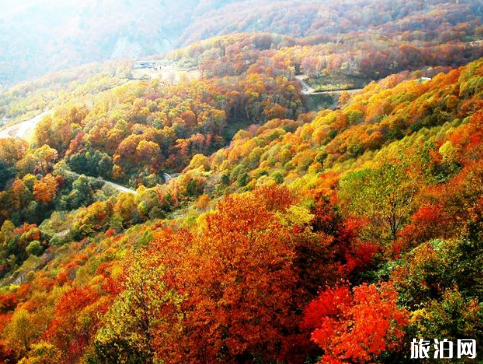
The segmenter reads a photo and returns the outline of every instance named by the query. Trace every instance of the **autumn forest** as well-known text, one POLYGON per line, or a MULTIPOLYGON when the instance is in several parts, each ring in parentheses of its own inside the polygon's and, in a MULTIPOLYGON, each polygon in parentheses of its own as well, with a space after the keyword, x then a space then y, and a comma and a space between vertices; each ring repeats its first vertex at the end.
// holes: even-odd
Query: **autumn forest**
MULTIPOLYGON (((35 55, 40 61, 47 50, 56 56, 24 72, 32 44, 14 43, 8 24, 28 22, 28 6, 0 17, 0 47, 10 55, 0 57, 0 131, 0 364, 292 364, 413 363, 411 340, 475 340, 479 355, 483 340, 483 12, 480 0, 381 0, 307 1, 262 0, 161 2, 161 9, 149 2, 129 14, 133 1, 104 1, 88 1, 77 19, 85 30, 110 40, 104 43, 72 28, 35 55), (109 34, 118 32, 129 39, 126 54, 109 34), (94 26, 94 17, 105 12, 104 23, 94 26), (112 55, 112 42, 119 53, 112 55)), ((71 4, 47 0, 44 10, 57 7, 71 17, 71 4)), ((38 37, 65 29, 63 21, 44 28, 39 24, 38 37)), ((448 363, 431 352, 430 363, 448 363)), ((467 356, 458 359, 458 363, 479 362, 467 356)))

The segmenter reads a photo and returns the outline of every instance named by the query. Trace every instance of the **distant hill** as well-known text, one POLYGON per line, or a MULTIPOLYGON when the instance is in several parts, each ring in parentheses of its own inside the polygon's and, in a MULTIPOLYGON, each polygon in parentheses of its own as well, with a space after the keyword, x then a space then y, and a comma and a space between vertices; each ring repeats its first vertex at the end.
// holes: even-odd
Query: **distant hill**
POLYGON ((260 1, 242 0, 188 0, 184 1, 156 0, 88 0, 81 2, 70 0, 32 0, 19 3, 8 0, 3 3, 0 18, 0 85, 12 84, 58 70, 91 62, 124 58, 137 58, 157 54, 210 37, 241 32, 270 32, 299 37, 318 37, 318 41, 331 41, 341 34, 364 32, 397 35, 403 39, 414 32, 425 41, 443 36, 447 42, 467 36, 469 40, 483 36, 481 25, 482 11, 481 2, 474 0, 442 0, 422 1, 416 0, 389 2, 378 0, 348 0, 333 2, 327 0, 297 1, 269 0, 260 1), (465 26, 453 29, 458 23, 465 26))

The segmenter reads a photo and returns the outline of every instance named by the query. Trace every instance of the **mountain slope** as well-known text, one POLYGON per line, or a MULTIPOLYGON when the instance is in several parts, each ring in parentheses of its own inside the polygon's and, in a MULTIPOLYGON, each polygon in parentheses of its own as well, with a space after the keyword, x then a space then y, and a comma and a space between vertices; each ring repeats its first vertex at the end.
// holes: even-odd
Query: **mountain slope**
MULTIPOLYGON (((292 364, 409 363, 412 338, 448 340, 474 339, 478 349, 483 343, 483 111, 483 55, 480 1, 313 1, 205 1, 152 3, 151 13, 137 8, 140 24, 129 22, 133 1, 117 1, 119 20, 110 0, 83 3, 86 21, 107 20, 106 34, 102 23, 95 24, 100 57, 141 52, 143 36, 119 40, 116 31, 127 26, 150 33, 159 23, 145 21, 159 16, 162 8, 180 11, 161 32, 188 46, 171 51, 148 73, 154 77, 136 77, 136 62, 119 60, 81 66, 7 88, 0 93, 1 122, 39 121, 31 139, 0 138, 0 363, 41 364, 214 364, 292 364), (115 29, 112 42, 98 39, 115 29), (220 36, 197 41, 212 33, 220 36)), ((9 1, 3 19, 21 19, 31 9, 56 9, 58 0, 32 0, 21 6, 9 1)), ((50 17, 51 25, 67 38, 77 23, 67 23, 74 8, 69 0, 58 6, 69 18, 50 17)), ((147 47, 156 47, 148 35, 147 47)))
POLYGON ((161 54, 171 49, 214 36, 242 32, 270 32, 299 37, 321 37, 320 41, 334 41, 341 34, 364 32, 405 37, 407 32, 418 31, 421 39, 435 38, 442 34, 446 37, 445 42, 464 38, 468 40, 481 33, 482 8, 477 0, 467 0, 456 2, 448 0, 418 1, 400 1, 390 5, 381 0, 361 0, 334 3, 326 0, 289 2, 280 0, 252 1, 166 1, 149 0, 137 1, 91 0, 80 3, 75 1, 45 0, 18 5, 7 4, 7 11, 0 18, 0 84, 11 84, 50 72, 87 63, 120 58, 140 58, 148 55, 161 54), (466 27, 454 32, 450 29, 458 23, 466 23, 466 27))
MULTIPOLYGON (((1 228, 3 289, 0 293, 2 336, 0 357, 5 361, 52 360, 73 363, 155 362, 158 358, 173 363, 226 361, 230 363, 251 362, 315 363, 324 350, 324 361, 350 362, 361 355, 371 362, 407 363, 408 337, 447 330, 450 341, 467 335, 481 342, 481 265, 482 207, 482 95, 483 59, 423 82, 413 73, 394 75, 372 84, 346 102, 342 109, 303 116, 298 121, 278 118, 238 133, 231 144, 208 157, 196 155, 182 175, 154 188, 139 187, 137 194, 109 195, 98 182, 82 176, 74 180, 63 172, 65 164, 49 146, 28 150, 20 141, 10 140, 0 143, 0 152, 6 163, 1 173, 13 173, 12 181, 0 195, 4 223, 1 228), (40 211, 47 217, 40 226, 29 223, 14 225, 13 220, 38 218, 40 211), (378 321, 377 330, 358 315, 362 310, 378 321), (329 319, 339 330, 324 331, 329 319), (149 316, 149 330, 138 313, 149 316), (24 172, 34 164, 38 176, 24 172), (347 357, 343 347, 358 347, 347 357), (376 346, 366 346, 366 339, 381 343, 376 346), (55 213, 47 213, 55 205, 55 213)), ((82 124, 83 112, 74 107, 63 116, 73 129, 82 124)))

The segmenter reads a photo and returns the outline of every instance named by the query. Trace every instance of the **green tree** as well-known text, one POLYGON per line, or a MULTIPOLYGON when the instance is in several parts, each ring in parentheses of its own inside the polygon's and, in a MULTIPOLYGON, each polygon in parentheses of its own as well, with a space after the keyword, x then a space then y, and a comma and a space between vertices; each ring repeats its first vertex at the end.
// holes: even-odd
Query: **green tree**
POLYGON ((249 181, 249 177, 248 173, 245 172, 239 176, 237 180, 238 185, 241 187, 243 187, 247 185, 249 181))
POLYGON ((414 198, 418 189, 418 180, 409 173, 403 164, 395 164, 386 162, 380 167, 376 169, 366 169, 351 173, 340 182, 341 192, 341 196, 347 206, 350 213, 360 216, 369 218, 373 227, 377 228, 382 236, 395 240, 399 231, 407 220, 414 206, 414 198))
POLYGON ((38 256, 43 252, 43 249, 41 243, 37 240, 30 242, 28 246, 26 247, 26 251, 29 255, 33 255, 38 256))
POLYGON ((14 178, 16 173, 14 168, 9 165, 4 161, 0 159, 0 190, 2 190, 5 188, 6 184, 10 179, 14 178))
POLYGON ((73 189, 69 195, 71 208, 75 209, 81 206, 88 206, 91 202, 91 198, 89 182, 88 178, 84 175, 80 175, 73 183, 73 189))

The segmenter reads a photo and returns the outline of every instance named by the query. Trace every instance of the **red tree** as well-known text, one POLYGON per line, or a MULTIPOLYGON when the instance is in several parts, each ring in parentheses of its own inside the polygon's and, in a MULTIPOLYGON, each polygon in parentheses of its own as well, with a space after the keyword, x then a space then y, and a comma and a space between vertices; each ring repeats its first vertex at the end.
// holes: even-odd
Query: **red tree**
POLYGON ((321 363, 364 363, 372 361, 385 351, 397 351, 404 336, 402 329, 408 322, 408 312, 404 309, 398 307, 396 302, 398 295, 391 283, 383 283, 379 285, 363 285, 356 287, 352 290, 344 285, 328 289, 321 294, 306 308, 302 327, 313 330, 311 339, 325 351, 321 363))

